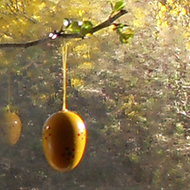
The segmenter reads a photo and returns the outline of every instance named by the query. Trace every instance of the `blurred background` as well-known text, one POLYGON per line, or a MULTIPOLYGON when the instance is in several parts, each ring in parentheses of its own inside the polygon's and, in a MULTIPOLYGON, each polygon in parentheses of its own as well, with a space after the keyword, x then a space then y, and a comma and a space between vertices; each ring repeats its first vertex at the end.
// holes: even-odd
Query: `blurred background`
MULTIPOLYGON (((127 0, 126 5, 127 14, 116 21, 126 23, 134 32, 134 37, 126 44, 121 43, 118 36, 112 27, 106 28, 83 40, 58 40, 52 41, 28 48, 12 48, 0 49, 0 107, 1 113, 7 106, 19 116, 22 122, 22 132, 18 143, 12 146, 1 143, 0 156, 0 189, 9 190, 61 190, 65 189, 78 190, 82 189, 95 190, 140 190, 144 189, 159 190, 181 190, 190 189, 190 134, 189 130, 190 110, 189 94, 190 90, 190 4, 189 0, 170 0, 164 1, 150 0, 142 1, 127 0), (72 171, 65 173, 56 172, 49 166, 44 157, 41 140, 42 136, 42 127, 46 119, 52 114, 62 109, 62 69, 61 46, 64 42, 69 44, 67 76, 67 108, 79 114, 83 119, 86 125, 88 134, 86 151, 82 160, 78 167, 72 171)), ((102 22, 108 18, 112 10, 109 1, 40 0, 2 0, 0 4, 0 43, 15 42, 24 42, 47 37, 50 32, 60 29, 64 18, 71 18, 77 20, 89 20, 95 25, 102 22)), ((2 128, 3 122, 0 122, 0 128, 2 128)))

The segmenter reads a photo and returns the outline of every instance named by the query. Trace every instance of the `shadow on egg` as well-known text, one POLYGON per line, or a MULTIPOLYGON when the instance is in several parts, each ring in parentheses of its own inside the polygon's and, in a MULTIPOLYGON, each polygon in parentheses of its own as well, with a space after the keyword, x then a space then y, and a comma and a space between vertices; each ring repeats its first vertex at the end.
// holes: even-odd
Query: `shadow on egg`
POLYGON ((42 137, 43 148, 45 156, 47 160, 47 161, 51 167, 58 171, 64 172, 69 171, 76 167, 79 163, 81 160, 84 153, 85 148, 86 144, 86 128, 84 123, 82 119, 75 113, 67 110, 63 110, 53 114, 48 118, 43 126, 42 137))
POLYGON ((2 116, 2 120, 1 124, 0 129, 1 142, 10 145, 15 145, 18 141, 20 137, 21 133, 22 125, 21 121, 19 117, 16 113, 12 112, 4 112, 2 116))

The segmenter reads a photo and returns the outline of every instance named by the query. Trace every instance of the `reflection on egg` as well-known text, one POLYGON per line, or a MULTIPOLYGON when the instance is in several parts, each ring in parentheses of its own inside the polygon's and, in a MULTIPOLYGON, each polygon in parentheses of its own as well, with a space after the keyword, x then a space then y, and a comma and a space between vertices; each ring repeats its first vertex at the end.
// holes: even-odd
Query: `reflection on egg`
POLYGON ((84 151, 86 143, 86 128, 84 123, 82 119, 75 113, 67 110, 63 110, 53 114, 47 119, 43 127, 42 136, 42 140, 44 153, 47 160, 51 167, 58 171, 65 172, 71 170, 77 166, 82 158, 84 151))
POLYGON ((20 137, 22 125, 21 121, 18 115, 12 112, 6 112, 5 114, 4 112, 3 122, 1 124, 1 138, 2 142, 11 145, 13 145, 17 143, 20 137))

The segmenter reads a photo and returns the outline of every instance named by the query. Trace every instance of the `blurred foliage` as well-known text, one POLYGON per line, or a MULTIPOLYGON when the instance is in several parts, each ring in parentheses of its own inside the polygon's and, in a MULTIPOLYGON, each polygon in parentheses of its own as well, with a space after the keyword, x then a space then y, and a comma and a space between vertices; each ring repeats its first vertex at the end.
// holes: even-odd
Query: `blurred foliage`
MULTIPOLYGON (((189 102, 190 86, 190 26, 189 22, 190 12, 189 0, 163 0, 138 1, 128 0, 125 5, 129 13, 119 19, 119 22, 129 24, 131 31, 126 28, 133 37, 127 44, 120 43, 112 27, 103 30, 82 40, 74 40, 66 41, 69 45, 67 80, 68 91, 67 93, 68 109, 77 112, 85 121, 88 131, 88 141, 86 153, 80 165, 72 172, 64 174, 53 171, 47 164, 43 155, 41 143, 41 127, 49 115, 60 110, 62 105, 62 88, 61 49, 62 39, 56 43, 43 44, 25 49, 0 49, 0 87, 2 95, 0 101, 1 109, 10 105, 11 109, 20 115, 23 125, 22 135, 18 144, 13 147, 2 145, 0 153, 1 157, 0 185, 2 189, 49 189, 53 190, 70 189, 111 189, 121 189, 139 190, 146 189, 179 190, 190 189, 189 181, 190 175, 190 136, 188 123, 190 118, 190 106, 189 102), (10 87, 10 98, 8 96, 10 87)), ((64 18, 70 18, 74 20, 90 20, 95 25, 105 20, 113 10, 107 1, 76 1, 70 0, 66 1, 40 0, 5 0, 0 2, 0 42, 12 42, 33 40, 46 36, 55 29, 59 28, 64 18)))

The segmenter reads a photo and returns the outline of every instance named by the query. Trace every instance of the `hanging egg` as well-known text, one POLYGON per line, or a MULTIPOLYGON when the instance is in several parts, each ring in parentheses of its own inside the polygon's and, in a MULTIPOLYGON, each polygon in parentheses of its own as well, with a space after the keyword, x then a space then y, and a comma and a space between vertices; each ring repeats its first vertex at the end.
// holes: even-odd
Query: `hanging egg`
POLYGON ((4 114, 3 121, 1 125, 1 138, 2 142, 11 145, 13 145, 17 143, 20 137, 22 125, 21 121, 19 117, 16 113, 11 112, 7 112, 5 113, 4 114))
POLYGON ((86 144, 86 129, 85 125, 83 121, 76 113, 66 110, 63 110, 53 114, 48 118, 43 126, 43 130, 42 139, 44 153, 47 160, 51 167, 58 171, 64 172, 69 171, 76 167, 79 163, 83 156, 86 144))

